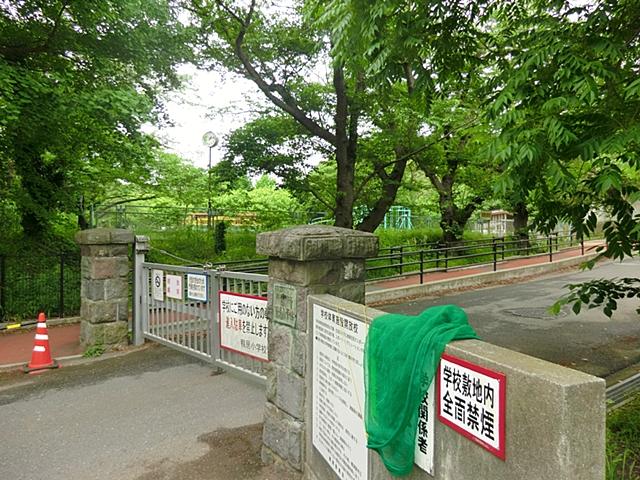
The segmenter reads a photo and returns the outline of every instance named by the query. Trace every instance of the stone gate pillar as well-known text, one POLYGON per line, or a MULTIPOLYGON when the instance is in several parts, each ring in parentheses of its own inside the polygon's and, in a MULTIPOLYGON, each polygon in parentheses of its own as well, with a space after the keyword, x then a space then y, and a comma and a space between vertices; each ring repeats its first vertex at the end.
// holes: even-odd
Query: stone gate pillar
POLYGON ((127 345, 128 339, 129 296, 128 275, 130 269, 129 250, 134 238, 132 231, 121 229, 110 229, 98 228, 79 232, 76 236, 76 241, 81 248, 81 343, 85 348, 98 344, 110 349, 127 345))
POLYGON ((326 293, 364 305, 365 295, 365 258, 373 256, 377 253, 379 239, 373 234, 341 228, 324 226, 300 226, 258 235, 256 247, 257 253, 269 256, 269 366, 267 374, 267 397, 264 420, 262 458, 265 463, 283 462, 302 472, 305 461, 305 414, 307 393, 305 383, 310 345, 309 330, 307 322, 307 296, 313 294, 326 293))

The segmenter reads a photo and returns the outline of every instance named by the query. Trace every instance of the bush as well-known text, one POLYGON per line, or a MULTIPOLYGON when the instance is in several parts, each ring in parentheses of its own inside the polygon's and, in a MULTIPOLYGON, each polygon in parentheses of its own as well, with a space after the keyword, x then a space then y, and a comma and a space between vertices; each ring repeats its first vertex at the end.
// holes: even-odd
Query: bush
POLYGON ((226 232, 226 223, 224 221, 216 223, 215 230, 214 238, 215 236, 214 246, 214 250, 216 254, 223 254, 226 250, 226 240, 225 236, 226 232))

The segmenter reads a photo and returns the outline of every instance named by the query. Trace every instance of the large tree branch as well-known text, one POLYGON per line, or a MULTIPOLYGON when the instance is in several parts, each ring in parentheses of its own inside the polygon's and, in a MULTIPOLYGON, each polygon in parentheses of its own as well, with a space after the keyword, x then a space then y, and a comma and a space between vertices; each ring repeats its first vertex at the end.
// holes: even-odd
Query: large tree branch
MULTIPOLYGON (((240 23, 240 29, 236 37, 234 44, 234 53, 243 66, 245 75, 256 84, 256 85, 271 102, 279 108, 289 114, 299 123, 313 135, 317 136, 334 145, 336 144, 336 138, 334 134, 328 130, 322 127, 309 117, 304 111, 300 109, 290 92, 284 85, 277 84, 275 81, 271 83, 267 82, 264 77, 255 67, 243 47, 245 37, 252 20, 256 2, 253 0, 248 13, 245 19, 241 19, 236 13, 231 16, 240 23), (276 95, 277 92, 280 96, 276 95)), ((222 1, 215 2, 229 14, 230 9, 224 5, 222 1)))
POLYGON ((64 1, 55 17, 53 26, 42 43, 32 46, 27 46, 23 45, 17 46, 0 46, 0 55, 6 59, 15 62, 20 61, 33 54, 44 53, 50 52, 54 38, 58 31, 64 12, 68 5, 68 1, 64 1))
MULTIPOLYGON (((388 174, 384 169, 380 171, 380 177, 383 182, 383 191, 371 211, 363 221, 359 224, 357 228, 364 231, 373 231, 381 223, 390 207, 395 201, 397 193, 402 181, 407 162, 397 162, 394 166, 393 170, 388 174)), ((396 156, 402 156, 403 148, 399 146, 395 148, 396 156)))

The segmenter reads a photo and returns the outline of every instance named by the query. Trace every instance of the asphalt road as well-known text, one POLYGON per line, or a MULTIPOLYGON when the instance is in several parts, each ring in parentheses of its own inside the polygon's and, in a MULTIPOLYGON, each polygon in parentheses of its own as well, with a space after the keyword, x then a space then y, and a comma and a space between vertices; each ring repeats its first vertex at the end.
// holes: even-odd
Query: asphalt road
POLYGON ((483 340, 498 345, 599 376, 605 377, 630 365, 640 362, 640 316, 634 311, 639 305, 638 300, 625 300, 619 303, 618 309, 610 320, 599 310, 583 309, 577 317, 567 308, 556 318, 546 311, 565 291, 564 285, 597 278, 636 277, 640 274, 640 259, 629 259, 622 263, 604 263, 592 270, 545 277, 541 279, 524 283, 475 290, 434 298, 427 298, 378 308, 388 312, 411 314, 416 314, 433 305, 456 304, 464 308, 468 315, 470 323, 483 340))
POLYGON ((211 368, 183 354, 159 346, 119 357, 52 371, 36 376, 12 373, 0 375, 0 479, 12 480, 171 479, 264 478, 253 476, 260 470, 259 451, 262 416, 264 404, 264 387, 238 380, 227 374, 216 374, 211 368), (229 452, 223 448, 215 455, 211 454, 212 445, 232 445, 238 452, 229 452), (225 472, 214 474, 216 464, 224 465, 225 472), (239 451, 251 455, 252 463, 238 455, 239 451), (232 434, 228 441, 220 438, 226 431, 232 434), (253 472, 241 473, 236 468, 250 468, 253 472))

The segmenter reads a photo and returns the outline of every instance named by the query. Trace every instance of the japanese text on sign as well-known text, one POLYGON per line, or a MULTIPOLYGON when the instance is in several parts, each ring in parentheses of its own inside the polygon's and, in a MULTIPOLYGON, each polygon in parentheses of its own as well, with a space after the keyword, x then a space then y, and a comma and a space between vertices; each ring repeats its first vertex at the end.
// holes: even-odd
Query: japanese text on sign
POLYGON ((182 300, 183 292, 183 279, 182 275, 174 275, 166 274, 166 297, 175 299, 182 300))
POLYGON ((268 360, 268 321, 266 313, 267 305, 267 298, 220 291, 219 295, 220 315, 220 347, 265 361, 268 360))
POLYGON ((274 283, 273 288, 273 320, 278 323, 291 326, 295 326, 297 313, 296 296, 296 289, 292 286, 284 284, 274 283))
POLYGON ((439 371, 438 414, 441 421, 473 441, 479 444, 501 459, 505 460, 505 422, 506 378, 504 374, 492 371, 457 358, 444 354, 441 359, 439 371))
POLYGON ((416 436, 415 463, 430 475, 434 476, 434 422, 435 410, 434 406, 435 394, 435 381, 432 381, 419 407, 418 414, 418 423, 416 436))
POLYGON ((188 298, 194 300, 207 301, 207 276, 202 274, 187 274, 187 294, 188 298))
POLYGON ((364 345, 368 328, 367 324, 318 305, 313 305, 313 396, 312 401, 313 423, 313 445, 324 458, 341 480, 364 480, 368 478, 368 454, 363 416, 364 412, 364 383, 363 360, 364 345))

